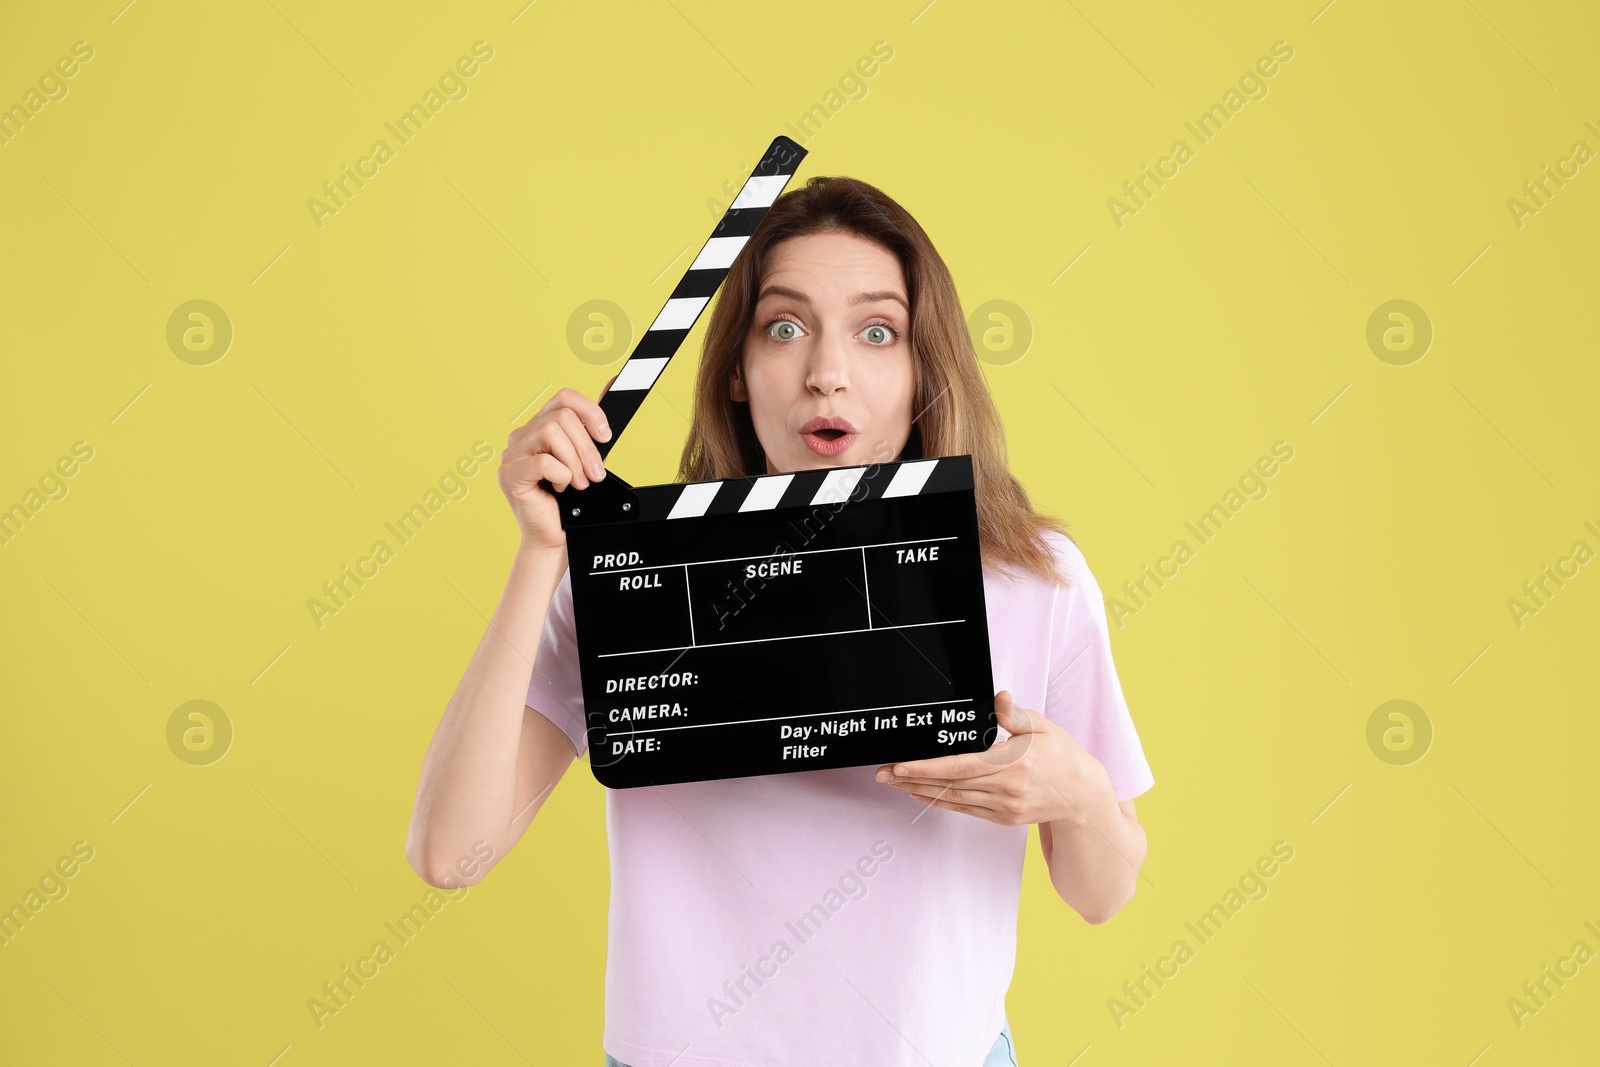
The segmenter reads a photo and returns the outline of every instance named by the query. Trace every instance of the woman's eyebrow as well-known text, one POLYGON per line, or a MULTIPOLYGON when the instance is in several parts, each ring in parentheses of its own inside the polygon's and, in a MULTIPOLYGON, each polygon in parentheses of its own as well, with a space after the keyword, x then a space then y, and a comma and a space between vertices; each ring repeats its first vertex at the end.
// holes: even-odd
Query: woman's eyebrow
MULTIPOLYGON (((905 299, 900 293, 893 291, 870 291, 857 294, 849 300, 850 305, 891 300, 900 302, 909 314, 909 307, 905 299)), ((788 287, 773 284, 766 286, 758 296, 758 301, 770 295, 785 296, 800 302, 810 304, 810 299, 806 294, 788 287)))

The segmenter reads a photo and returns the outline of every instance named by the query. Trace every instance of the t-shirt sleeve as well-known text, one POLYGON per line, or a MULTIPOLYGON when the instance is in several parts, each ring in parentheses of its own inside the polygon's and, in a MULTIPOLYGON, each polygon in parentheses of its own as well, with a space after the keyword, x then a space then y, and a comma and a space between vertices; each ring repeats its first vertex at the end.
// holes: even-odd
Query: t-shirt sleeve
POLYGON ((570 738, 580 757, 587 747, 587 722, 584 707, 574 619, 569 569, 563 576, 553 595, 539 643, 526 701, 527 705, 557 725, 570 738))
POLYGON ((1052 538, 1064 572, 1072 578, 1070 586, 1056 586, 1051 616, 1050 660, 1044 712, 1105 766, 1119 802, 1140 795, 1155 783, 1124 696, 1112 655, 1107 617, 1101 591, 1079 548, 1064 537, 1052 538))

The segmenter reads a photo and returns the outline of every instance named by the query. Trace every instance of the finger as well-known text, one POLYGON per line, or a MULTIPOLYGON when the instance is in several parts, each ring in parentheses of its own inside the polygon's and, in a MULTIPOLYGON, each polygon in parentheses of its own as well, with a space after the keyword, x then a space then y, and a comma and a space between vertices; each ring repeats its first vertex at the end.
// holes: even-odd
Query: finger
POLYGON ((1016 705, 1010 692, 1003 690, 997 694, 994 702, 997 728, 994 736, 998 737, 998 730, 1004 729, 1011 736, 992 745, 978 756, 985 762, 997 768, 1016 763, 1026 756, 1035 738, 1052 728, 1050 721, 1036 712, 1016 705))
POLYGON ((604 397, 616 380, 619 375, 613 375, 602 389, 600 392, 600 397, 604 397))
POLYGON ((959 754, 894 764, 889 768, 896 777, 911 778, 968 779, 993 773, 994 767, 980 758, 980 754, 959 754))
POLYGON ((537 486, 541 480, 548 481, 556 493, 565 490, 571 482, 572 472, 566 464, 548 453, 536 453, 502 464, 506 479, 513 486, 537 486))
POLYGON ((597 402, 571 388, 562 388, 544 410, 552 411, 559 407, 564 407, 573 411, 591 436, 596 440, 609 440, 612 432, 605 414, 597 402))
POLYGON ((941 800, 970 807, 994 810, 993 795, 979 790, 943 787, 929 785, 909 786, 896 783, 897 787, 914 796, 921 798, 941 800))
POLYGON ((1011 734, 1037 732, 1040 728, 1035 715, 1028 709, 1016 705, 1009 691, 1003 690, 995 696, 995 710, 999 724, 1011 734))
POLYGON ((958 779, 925 777, 891 778, 888 784, 899 786, 912 784, 926 786, 946 787, 953 788, 955 782, 959 781, 964 788, 986 788, 991 784, 987 780, 992 775, 958 779))
POLYGON ((931 807, 937 807, 994 822, 1000 822, 992 814, 985 809, 976 808, 971 806, 953 803, 949 801, 918 797, 918 802, 931 807))
POLYGON ((571 483, 580 490, 588 486, 590 479, 578 450, 571 438, 569 431, 557 420, 546 424, 533 445, 536 454, 540 452, 551 455, 571 469, 571 483))
POLYGON ((584 471, 588 479, 597 481, 604 477, 603 461, 586 426, 582 422, 578 414, 571 409, 563 409, 556 417, 556 424, 562 429, 573 446, 575 453, 581 460, 584 471))

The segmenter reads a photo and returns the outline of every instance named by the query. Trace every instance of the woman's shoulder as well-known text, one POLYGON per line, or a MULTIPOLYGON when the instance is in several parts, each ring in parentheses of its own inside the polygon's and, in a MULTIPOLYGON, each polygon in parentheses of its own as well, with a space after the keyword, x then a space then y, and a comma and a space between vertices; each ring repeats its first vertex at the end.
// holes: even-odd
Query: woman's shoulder
POLYGON ((1015 580, 1028 583, 1035 583, 1046 588, 1057 585, 1071 586, 1090 573, 1088 562, 1083 552, 1072 538, 1057 529, 1046 527, 1039 530, 1039 536, 1053 560, 1056 577, 1052 581, 1032 572, 1009 566, 1004 570, 1015 580))
POLYGON ((1046 527, 1041 533, 1043 539, 1054 555, 1058 569, 1070 581, 1088 570, 1088 565, 1085 555, 1075 541, 1063 532, 1046 527))
POLYGON ((1053 576, 1047 577, 1020 565, 1006 564, 984 568, 990 587, 994 592, 1020 602, 1034 598, 1046 604, 1052 604, 1060 592, 1093 580, 1086 558, 1077 544, 1066 534, 1051 528, 1044 528, 1039 533, 1053 565, 1053 576))

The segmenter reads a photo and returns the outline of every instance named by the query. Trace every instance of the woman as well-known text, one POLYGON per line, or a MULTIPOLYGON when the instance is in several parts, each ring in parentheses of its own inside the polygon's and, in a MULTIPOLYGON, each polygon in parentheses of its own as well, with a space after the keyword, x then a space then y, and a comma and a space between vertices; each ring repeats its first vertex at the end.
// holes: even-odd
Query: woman
MULTIPOLYGON (((1002 426, 979 371, 950 274, 919 224, 881 190, 850 178, 817 177, 779 198, 733 264, 709 323, 679 480, 689 481, 965 453, 973 459, 998 721, 1009 736, 984 752, 916 761, 606 791, 611 880, 604 1049, 609 1067, 733 1067, 737 1065, 1015 1065, 1004 1002, 1015 959, 1016 917, 1029 824, 1036 824, 1053 887, 1089 923, 1103 923, 1131 898, 1147 846, 1131 800, 1154 784, 1113 667, 1103 600, 1080 550, 1056 521, 1036 514, 1006 465, 1002 426)), ((587 743, 563 532, 544 480, 559 490, 605 477, 595 443, 611 436, 598 404, 565 388, 509 438, 498 476, 523 532, 502 603, 440 723, 424 763, 407 856, 422 877, 433 885, 477 882, 488 868, 455 864, 477 844, 503 859, 587 743)))

